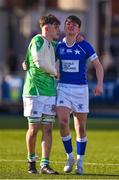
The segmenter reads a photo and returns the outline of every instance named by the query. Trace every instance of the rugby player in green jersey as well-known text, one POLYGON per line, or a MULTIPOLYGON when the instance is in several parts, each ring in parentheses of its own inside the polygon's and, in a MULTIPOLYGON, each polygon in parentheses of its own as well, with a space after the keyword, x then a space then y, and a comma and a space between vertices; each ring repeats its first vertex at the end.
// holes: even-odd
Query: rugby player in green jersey
POLYGON ((56 85, 55 76, 57 76, 57 73, 55 65, 55 56, 53 39, 58 39, 60 34, 59 26, 61 22, 53 15, 49 15, 45 16, 42 16, 39 21, 39 26, 41 27, 42 33, 37 35, 33 37, 28 47, 26 58, 27 68, 26 75, 24 83, 23 96, 24 111, 24 115, 28 120, 28 130, 26 134, 26 141, 28 156, 28 173, 37 173, 36 165, 36 161, 37 157, 35 150, 36 143, 36 139, 39 128, 41 127, 42 131, 41 145, 42 151, 42 157, 40 163, 40 173, 49 174, 57 174, 57 172, 52 169, 49 165, 49 159, 51 150, 52 142, 52 127, 55 120, 55 113, 53 110, 53 106, 55 105, 56 97, 56 85))

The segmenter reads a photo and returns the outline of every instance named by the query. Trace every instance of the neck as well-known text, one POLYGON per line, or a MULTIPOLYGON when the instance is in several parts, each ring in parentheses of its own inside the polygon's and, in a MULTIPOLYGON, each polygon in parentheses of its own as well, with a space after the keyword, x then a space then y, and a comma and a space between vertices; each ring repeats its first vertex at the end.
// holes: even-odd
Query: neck
POLYGON ((52 40, 51 36, 46 33, 47 32, 42 32, 42 35, 47 41, 51 42, 52 40))
POLYGON ((71 46, 72 45, 76 42, 76 37, 74 36, 66 36, 66 41, 67 45, 71 46))

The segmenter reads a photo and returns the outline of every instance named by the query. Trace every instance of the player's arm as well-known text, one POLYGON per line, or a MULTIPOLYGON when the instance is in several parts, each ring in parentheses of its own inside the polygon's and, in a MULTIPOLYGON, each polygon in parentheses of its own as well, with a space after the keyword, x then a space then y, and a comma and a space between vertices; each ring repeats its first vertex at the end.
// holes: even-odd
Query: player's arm
POLYGON ((97 85, 95 89, 94 90, 94 95, 96 96, 100 96, 102 94, 103 90, 103 83, 104 73, 103 68, 98 58, 96 58, 96 59, 92 61, 94 67, 96 71, 97 83, 97 85))
POLYGON ((87 58, 87 59, 91 61, 94 67, 96 72, 97 84, 97 85, 93 92, 95 96, 100 96, 102 94, 103 90, 103 83, 104 73, 103 68, 95 51, 91 45, 86 41, 84 39, 82 46, 82 48, 84 48, 87 58))

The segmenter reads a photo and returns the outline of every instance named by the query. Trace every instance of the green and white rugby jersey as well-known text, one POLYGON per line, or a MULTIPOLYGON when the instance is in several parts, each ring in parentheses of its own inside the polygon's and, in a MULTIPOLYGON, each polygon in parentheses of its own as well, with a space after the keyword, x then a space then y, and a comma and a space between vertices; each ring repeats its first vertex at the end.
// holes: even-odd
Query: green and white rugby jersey
POLYGON ((27 70, 25 79, 23 92, 23 96, 40 96, 38 95, 47 96, 55 96, 56 94, 56 82, 53 76, 48 73, 47 73, 42 69, 39 66, 39 62, 41 58, 48 58, 50 62, 51 58, 54 58, 52 59, 55 63, 55 51, 54 53, 55 44, 54 42, 50 43, 43 37, 39 34, 34 37, 33 38, 30 43, 28 48, 27 53, 26 59, 28 66, 28 70, 27 70))

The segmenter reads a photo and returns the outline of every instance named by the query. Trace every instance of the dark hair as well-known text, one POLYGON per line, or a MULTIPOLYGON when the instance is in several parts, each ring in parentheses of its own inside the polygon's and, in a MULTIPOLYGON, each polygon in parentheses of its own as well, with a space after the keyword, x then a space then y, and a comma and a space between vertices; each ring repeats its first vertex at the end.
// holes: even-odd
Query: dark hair
POLYGON ((78 17, 74 15, 71 15, 67 17, 65 21, 65 23, 69 20, 78 24, 79 28, 81 27, 81 21, 78 17))
POLYGON ((60 25, 60 22, 54 15, 50 14, 49 15, 43 16, 40 18, 39 23, 40 27, 42 28, 44 25, 49 24, 54 25, 52 24, 60 25))

